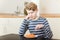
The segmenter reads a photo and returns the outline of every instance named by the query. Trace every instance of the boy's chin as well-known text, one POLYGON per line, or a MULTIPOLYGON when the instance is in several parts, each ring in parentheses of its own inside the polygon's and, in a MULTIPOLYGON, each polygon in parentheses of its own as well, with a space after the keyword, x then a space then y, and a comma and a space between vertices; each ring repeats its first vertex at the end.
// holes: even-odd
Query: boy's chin
POLYGON ((33 20, 33 18, 29 18, 29 20, 33 20))

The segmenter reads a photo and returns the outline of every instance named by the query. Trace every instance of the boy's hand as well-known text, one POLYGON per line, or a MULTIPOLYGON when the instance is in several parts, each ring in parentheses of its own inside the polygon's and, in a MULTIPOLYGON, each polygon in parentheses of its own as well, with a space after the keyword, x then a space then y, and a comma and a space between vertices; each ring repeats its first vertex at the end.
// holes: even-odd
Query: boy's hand
POLYGON ((37 24, 39 25, 36 25, 35 30, 37 30, 43 27, 45 25, 41 24, 37 24))
POLYGON ((28 15, 24 18, 27 19, 31 18, 30 17, 30 15, 28 15))
POLYGON ((28 14, 25 18, 25 19, 29 19, 29 18, 28 14))

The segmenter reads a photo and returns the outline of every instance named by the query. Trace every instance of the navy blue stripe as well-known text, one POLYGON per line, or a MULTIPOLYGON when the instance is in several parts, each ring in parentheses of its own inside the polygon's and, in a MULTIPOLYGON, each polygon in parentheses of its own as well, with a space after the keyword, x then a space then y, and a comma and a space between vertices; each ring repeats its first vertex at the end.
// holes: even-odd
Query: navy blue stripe
POLYGON ((30 20, 29 22, 29 26, 28 24, 28 20, 24 20, 19 31, 20 35, 23 35, 24 33, 24 29, 26 26, 30 28, 29 29, 30 32, 35 34, 39 36, 43 35, 45 35, 45 39, 46 38, 50 37, 49 38, 53 35, 50 34, 52 34, 50 28, 48 21, 44 18, 41 17, 37 20, 30 20), (36 31, 35 28, 35 26, 38 24, 44 24, 44 27, 41 29, 36 31), (46 34, 44 34, 44 33, 45 33, 46 34), (50 36, 49 37, 49 35, 50 35, 50 36))

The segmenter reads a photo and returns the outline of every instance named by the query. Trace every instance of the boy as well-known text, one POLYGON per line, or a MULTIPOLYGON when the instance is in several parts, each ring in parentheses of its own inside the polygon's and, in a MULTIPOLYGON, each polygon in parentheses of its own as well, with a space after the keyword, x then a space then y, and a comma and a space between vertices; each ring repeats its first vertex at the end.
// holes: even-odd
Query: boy
POLYGON ((37 10, 37 5, 32 2, 30 3, 29 3, 25 6, 26 12, 27 10, 27 15, 22 24, 19 31, 20 40, 50 40, 52 38, 52 34, 53 35, 48 22, 46 19, 47 18, 44 18, 37 16, 38 8, 37 10), (24 37, 24 35, 25 33, 27 29, 28 29, 31 34, 36 35, 32 38, 28 38, 30 37, 25 35, 24 37))

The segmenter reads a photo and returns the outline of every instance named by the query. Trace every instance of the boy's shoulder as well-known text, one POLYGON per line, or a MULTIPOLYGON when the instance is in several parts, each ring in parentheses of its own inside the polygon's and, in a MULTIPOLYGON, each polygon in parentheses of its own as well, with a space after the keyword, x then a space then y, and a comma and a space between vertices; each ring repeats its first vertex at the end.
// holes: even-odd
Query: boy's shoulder
POLYGON ((46 19, 45 17, 41 17, 40 15, 39 19, 47 20, 46 19))

